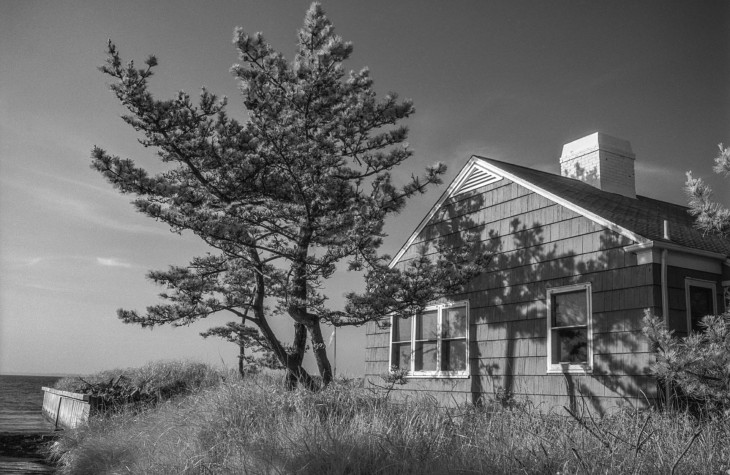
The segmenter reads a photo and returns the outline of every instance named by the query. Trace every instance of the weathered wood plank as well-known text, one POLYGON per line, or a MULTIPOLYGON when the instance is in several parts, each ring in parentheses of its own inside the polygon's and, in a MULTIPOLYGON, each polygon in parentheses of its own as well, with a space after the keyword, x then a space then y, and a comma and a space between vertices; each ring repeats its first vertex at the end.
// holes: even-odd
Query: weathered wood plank
POLYGON ((389 359, 389 348, 385 347, 371 347, 366 349, 365 362, 383 362, 388 363, 389 359))
POLYGON ((86 394, 68 392, 59 390, 52 388, 43 387, 44 397, 42 409, 42 413, 44 417, 53 422, 56 427, 74 428, 87 421, 91 412, 92 408, 96 403, 95 398, 86 394))
POLYGON ((390 342, 390 335, 388 331, 388 333, 382 332, 384 333, 372 334, 366 336, 367 347, 388 347, 390 342))
POLYGON ((369 361, 365 363, 365 376, 372 376, 377 377, 388 372, 388 368, 387 362, 377 361, 369 361))

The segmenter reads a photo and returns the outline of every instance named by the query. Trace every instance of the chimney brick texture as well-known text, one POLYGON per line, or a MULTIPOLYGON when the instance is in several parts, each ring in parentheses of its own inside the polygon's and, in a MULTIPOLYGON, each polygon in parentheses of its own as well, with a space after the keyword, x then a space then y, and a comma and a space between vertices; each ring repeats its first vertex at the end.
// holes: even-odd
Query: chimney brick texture
POLYGON ((635 183, 635 158, 629 142, 600 132, 597 132, 564 145, 560 160, 562 176, 578 179, 604 191, 620 194, 632 198, 636 198, 635 183))

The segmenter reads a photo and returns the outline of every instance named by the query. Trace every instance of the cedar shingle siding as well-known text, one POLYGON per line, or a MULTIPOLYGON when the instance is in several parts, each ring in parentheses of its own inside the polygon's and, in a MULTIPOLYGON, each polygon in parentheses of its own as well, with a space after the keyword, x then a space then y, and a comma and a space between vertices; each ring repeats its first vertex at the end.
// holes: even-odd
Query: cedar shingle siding
MULTIPOLYGON (((453 296, 453 300, 470 300, 470 379, 411 379, 402 389, 406 395, 426 391, 440 402, 475 402, 482 397, 494 397, 495 393, 510 394, 546 408, 579 405, 581 396, 590 396, 585 402, 599 410, 627 403, 643 405, 656 398, 656 385, 647 373, 652 359, 648 345, 640 330, 644 308, 652 308, 659 292, 656 264, 637 265, 636 256, 623 250, 629 240, 511 181, 505 179, 445 202, 400 260, 399 265, 404 265, 417 254, 419 246, 427 246, 441 235, 456 244, 465 230, 479 230, 483 249, 494 251, 493 270, 474 280, 465 294, 453 296), (547 374, 546 321, 546 288, 586 282, 592 283, 594 371, 589 375, 547 374)), ((387 372, 389 358, 389 328, 385 319, 380 328, 374 322, 367 326, 366 378, 381 384, 380 375, 387 372)))
MULTIPOLYGON (((406 385, 397 387, 399 396, 428 395, 442 404, 475 403, 485 398, 498 398, 509 395, 519 400, 526 400, 544 410, 559 410, 563 406, 575 408, 584 404, 600 413, 621 405, 644 406, 655 403, 661 395, 649 370, 654 359, 648 342, 641 333, 642 319, 647 309, 656 315, 663 315, 663 280, 665 284, 669 327, 680 337, 687 335, 687 279, 703 282, 705 287, 715 285, 718 312, 724 311, 723 292, 730 292, 730 240, 716 236, 705 236, 697 230, 685 207, 640 196, 626 196, 605 191, 583 181, 480 157, 472 158, 399 253, 391 265, 404 266, 421 252, 431 254, 437 239, 443 239, 450 245, 459 247, 468 232, 478 234, 481 251, 493 253, 490 270, 475 278, 461 295, 450 296, 452 302, 469 300, 469 376, 436 378, 411 374, 406 385), (580 315, 591 314, 591 324, 575 327, 557 322, 551 337, 563 343, 561 331, 588 336, 592 367, 557 362, 574 360, 560 348, 560 357, 548 365, 548 290, 566 301, 590 294, 590 300, 580 315), (467 192, 485 177, 488 184, 467 192)), ((386 317, 380 322, 367 324, 366 379, 382 386, 381 376, 388 371, 390 348, 390 319, 386 317)), ((599 142, 608 138, 597 133, 599 142)))

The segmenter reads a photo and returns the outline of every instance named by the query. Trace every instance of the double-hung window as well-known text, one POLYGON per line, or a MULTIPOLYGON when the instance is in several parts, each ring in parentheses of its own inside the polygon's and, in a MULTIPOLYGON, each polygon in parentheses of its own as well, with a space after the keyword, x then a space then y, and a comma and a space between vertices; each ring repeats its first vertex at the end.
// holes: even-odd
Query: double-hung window
POLYGON ((391 345, 390 366, 406 370, 410 376, 434 376, 439 377, 468 376, 468 331, 469 327, 468 308, 468 301, 436 305, 425 308, 422 313, 406 318, 393 318, 391 329, 391 345))
POLYGON ((716 284, 710 281, 706 281, 689 278, 685 280, 685 290, 687 314, 687 321, 688 331, 697 332, 705 331, 700 325, 700 322, 704 316, 717 314, 716 291, 716 284))
POLYGON ((548 354, 547 368, 548 372, 570 372, 583 373, 592 371, 593 357, 591 283, 547 289, 547 306, 548 310, 547 327, 547 342, 548 354))

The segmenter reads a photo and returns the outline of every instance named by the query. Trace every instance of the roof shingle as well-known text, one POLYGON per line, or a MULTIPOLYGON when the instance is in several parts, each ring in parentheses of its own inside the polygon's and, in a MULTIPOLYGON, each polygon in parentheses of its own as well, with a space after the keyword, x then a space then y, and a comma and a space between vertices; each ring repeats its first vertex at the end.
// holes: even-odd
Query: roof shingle
POLYGON ((617 194, 603 191, 582 181, 484 157, 477 157, 484 162, 524 180, 569 202, 649 240, 656 241, 664 241, 664 220, 668 221, 670 242, 693 249, 718 253, 730 257, 730 240, 717 235, 706 234, 694 227, 694 219, 689 213, 686 207, 638 195, 636 199, 630 198, 617 194))

